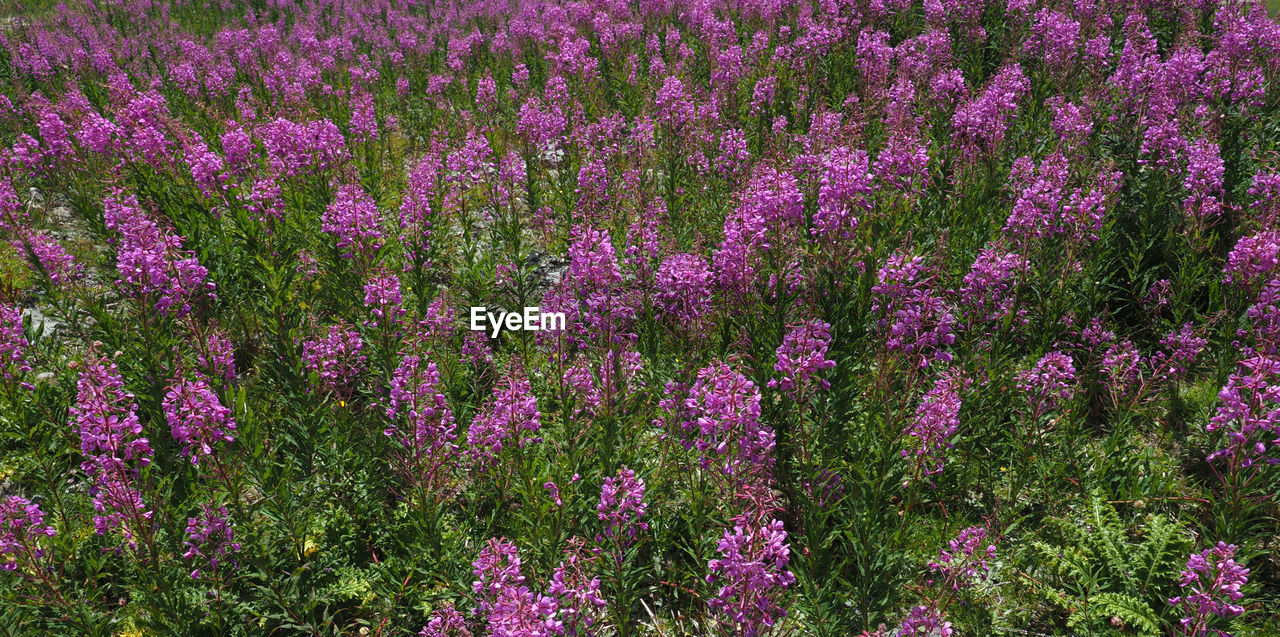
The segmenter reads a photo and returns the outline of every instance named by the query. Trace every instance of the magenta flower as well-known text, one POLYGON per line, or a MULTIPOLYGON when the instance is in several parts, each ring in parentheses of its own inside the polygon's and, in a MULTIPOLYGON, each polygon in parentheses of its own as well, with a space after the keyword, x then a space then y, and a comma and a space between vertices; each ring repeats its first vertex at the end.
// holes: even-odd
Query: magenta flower
POLYGON ((649 529, 647 524, 638 520, 645 515, 647 506, 644 502, 645 486, 643 479, 637 478, 633 470, 623 468, 618 471, 617 475, 606 479, 602 487, 600 499, 596 508, 599 520, 606 523, 605 536, 634 538, 638 532, 649 529))
POLYGON ((337 249, 348 259, 357 255, 365 259, 370 259, 382 244, 381 218, 376 204, 359 185, 344 185, 337 190, 334 201, 327 206, 322 217, 322 231, 335 236, 337 249))
POLYGON ((1244 596, 1240 589, 1247 584, 1250 569, 1244 568, 1235 561, 1236 546, 1218 542, 1217 546, 1189 556, 1179 584, 1184 593, 1170 599, 1169 603, 1174 606, 1181 606, 1185 616, 1180 622, 1187 634, 1196 637, 1213 634, 1226 634, 1211 628, 1225 619, 1230 619, 1243 614, 1244 608, 1237 603, 1244 596))
POLYGON ((192 465, 198 465, 201 456, 213 456, 214 445, 219 442, 233 443, 236 426, 231 410, 221 404, 220 400, 203 378, 192 381, 183 379, 170 386, 164 398, 162 406, 173 436, 182 446, 182 455, 190 458, 192 465))
POLYGON ((829 324, 819 319, 814 319, 793 324, 783 339, 782 343, 776 350, 777 360, 773 369, 781 374, 781 378, 768 380, 768 388, 782 390, 796 400, 805 395, 812 378, 822 390, 830 389, 830 382, 817 376, 824 371, 835 367, 835 361, 826 358, 831 337, 829 324))
POLYGON ((19 496, 11 495, 0 499, 0 570, 25 570, 45 555, 45 551, 39 543, 41 537, 52 537, 57 533, 52 527, 44 523, 44 514, 39 505, 19 496))
POLYGON ((795 581, 795 577, 787 568, 790 558, 790 547, 787 543, 787 534, 781 521, 774 519, 751 520, 748 514, 735 519, 736 524, 732 530, 725 530, 718 547, 721 558, 709 560, 707 582, 720 585, 715 596, 707 603, 713 611, 721 615, 734 634, 749 637, 760 635, 787 613, 778 602, 778 595, 795 581))
POLYGON ((468 454, 482 470, 492 469, 509 439, 514 438, 521 449, 529 443, 537 443, 542 439, 533 436, 523 437, 524 433, 535 434, 541 429, 541 414, 538 410, 536 397, 532 393, 529 381, 522 373, 513 371, 493 388, 493 396, 486 409, 476 416, 467 432, 468 454))
POLYGON ((303 362, 308 370, 317 374, 322 387, 329 391, 345 394, 351 389, 351 385, 363 371, 367 357, 362 354, 363 342, 358 332, 338 325, 332 325, 327 332, 327 336, 303 342, 303 362))
MULTIPOLYGON (((196 517, 189 518, 184 541, 185 550, 183 557, 189 560, 199 559, 216 573, 225 560, 232 559, 240 551, 241 545, 234 541, 234 529, 228 518, 228 513, 225 507, 214 508, 211 504, 202 504, 200 514, 196 517)), ((200 579, 201 574, 200 566, 190 572, 192 579, 200 579)))
POLYGON ((105 360, 93 348, 81 366, 75 403, 70 409, 70 414, 79 431, 83 461, 81 467, 92 479, 90 490, 96 515, 94 521, 97 534, 103 535, 112 530, 119 530, 131 548, 135 548, 137 535, 148 532, 152 512, 147 510, 137 486, 140 469, 150 463, 153 452, 147 439, 141 436, 142 426, 138 419, 132 394, 125 392, 123 381, 115 365, 105 360))

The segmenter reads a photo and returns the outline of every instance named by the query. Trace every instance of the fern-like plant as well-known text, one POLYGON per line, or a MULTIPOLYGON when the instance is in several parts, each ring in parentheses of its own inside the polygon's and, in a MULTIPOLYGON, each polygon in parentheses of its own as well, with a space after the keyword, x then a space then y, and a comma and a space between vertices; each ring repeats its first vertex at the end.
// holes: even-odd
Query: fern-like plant
POLYGON ((1065 520, 1054 519, 1045 534, 1049 539, 1034 540, 1031 550, 1040 563, 1036 573, 1049 590, 1041 590, 1048 601, 1068 613, 1067 625, 1080 633, 1157 635, 1168 632, 1176 624, 1166 600, 1177 592, 1177 580, 1181 563, 1192 544, 1192 537, 1182 525, 1161 514, 1148 515, 1136 524, 1126 524, 1111 504, 1095 492, 1087 505, 1065 520))

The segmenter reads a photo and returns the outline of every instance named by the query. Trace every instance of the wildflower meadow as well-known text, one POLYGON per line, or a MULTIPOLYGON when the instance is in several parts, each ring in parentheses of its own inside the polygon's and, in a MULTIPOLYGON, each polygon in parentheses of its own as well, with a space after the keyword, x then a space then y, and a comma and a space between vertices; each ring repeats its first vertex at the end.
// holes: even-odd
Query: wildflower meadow
POLYGON ((1232 0, 68 0, 0 0, 0 636, 327 635, 454 637, 935 637, 997 635, 1280 636, 1280 22, 1263 2, 1232 0))

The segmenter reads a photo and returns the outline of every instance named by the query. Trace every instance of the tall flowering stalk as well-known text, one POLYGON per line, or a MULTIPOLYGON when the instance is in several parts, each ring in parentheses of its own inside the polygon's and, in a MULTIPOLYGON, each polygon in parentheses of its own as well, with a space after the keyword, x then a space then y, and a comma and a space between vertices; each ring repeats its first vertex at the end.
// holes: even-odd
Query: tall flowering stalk
POLYGON ((420 500, 419 507, 445 497, 457 449, 454 416, 442 391, 442 383, 436 363, 418 355, 406 355, 393 373, 391 381, 390 402, 386 410, 387 418, 392 421, 384 433, 393 439, 398 446, 393 459, 395 466, 420 500))
POLYGON ((486 471, 493 468, 508 441, 514 438, 518 447, 523 448, 528 444, 539 442, 542 438, 534 436, 541 428, 541 413, 538 409, 536 396, 532 395, 530 383, 523 373, 514 370, 493 389, 493 396, 488 406, 472 423, 467 432, 468 454, 478 467, 486 471))
POLYGON ((119 233, 117 256, 117 268, 121 276, 120 282, 136 297, 152 304, 163 315, 180 316, 190 311, 192 301, 199 291, 211 295, 216 285, 207 279, 208 273, 193 255, 182 251, 182 240, 167 233, 143 210, 134 196, 112 197, 104 201, 104 221, 107 228, 119 233))
POLYGON ((522 562, 516 547, 509 540, 493 538, 488 541, 473 564, 474 579, 472 586, 477 602, 476 615, 484 615, 488 634, 527 637, 545 637, 562 633, 563 623, 556 618, 558 609, 555 599, 534 593, 526 584, 521 568, 522 562))
POLYGON ((1190 556, 1186 563, 1186 570, 1181 572, 1179 585, 1183 590, 1183 594, 1170 599, 1169 603, 1182 611, 1185 615, 1180 621, 1181 633, 1195 637, 1211 635, 1229 635, 1218 628, 1225 622, 1244 613, 1244 608, 1237 603, 1245 596, 1240 590, 1248 581, 1250 569, 1244 568, 1235 560, 1237 546, 1219 542, 1216 546, 1190 556))
POLYGON ((191 380, 182 379, 170 386, 165 395, 162 406, 173 436, 182 446, 181 454, 189 459, 193 465, 198 465, 201 457, 209 457, 215 453, 214 447, 218 443, 230 443, 235 439, 232 433, 236 428, 235 420, 230 409, 224 406, 205 380, 201 379, 191 380))
POLYGON ((902 450, 902 457, 907 459, 911 467, 911 476, 904 485, 913 484, 941 473, 945 464, 946 452, 954 447, 950 440, 959 427, 959 414, 962 404, 959 391, 969 384, 955 372, 948 372, 935 381, 934 385, 925 395, 903 432, 908 440, 908 447, 902 450))
POLYGON ((82 363, 75 404, 69 409, 73 424, 78 428, 84 460, 81 466, 91 479, 90 493, 95 511, 94 524, 99 536, 115 530, 120 532, 131 549, 136 548, 139 537, 150 538, 152 512, 147 509, 138 486, 140 479, 139 470, 150 463, 153 451, 143 433, 132 394, 125 391, 123 381, 115 365, 99 355, 95 347, 82 363))
POLYGON ((759 506, 754 502, 745 512, 733 518, 733 528, 724 530, 718 548, 720 557, 709 561, 706 581, 717 587, 715 596, 707 602, 731 634, 753 637, 763 634, 787 613, 781 599, 785 589, 795 583, 795 576, 788 568, 791 552, 787 533, 782 522, 771 516, 772 506, 759 506))

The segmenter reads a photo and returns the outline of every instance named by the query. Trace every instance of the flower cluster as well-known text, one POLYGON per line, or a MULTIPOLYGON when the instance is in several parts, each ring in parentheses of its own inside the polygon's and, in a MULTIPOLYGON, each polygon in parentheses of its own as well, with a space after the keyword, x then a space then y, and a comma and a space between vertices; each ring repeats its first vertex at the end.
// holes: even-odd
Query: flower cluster
POLYGON ((90 490, 96 515, 94 521, 96 532, 101 536, 112 530, 119 530, 131 548, 135 548, 138 535, 148 533, 152 512, 147 510, 138 488, 139 470, 150 463, 153 451, 147 439, 141 436, 142 429, 132 395, 124 390, 124 384, 116 365, 102 358, 95 350, 83 361, 77 386, 76 400, 69 413, 78 429, 84 461, 81 466, 93 481, 90 490))
POLYGON ((1184 616, 1180 623, 1189 635, 1207 635, 1218 618, 1228 619, 1239 616, 1245 609, 1237 603, 1243 598, 1242 587, 1247 584, 1250 569, 1244 568, 1235 560, 1237 547, 1220 541, 1216 546, 1190 556, 1186 563, 1186 570, 1181 572, 1179 585, 1184 591, 1182 595, 1170 599, 1169 603, 1174 606, 1181 606, 1184 616))
POLYGON ((984 526, 973 526, 962 530, 957 537, 949 542, 948 548, 940 551, 939 558, 928 565, 931 572, 940 576, 944 584, 956 591, 973 586, 979 580, 986 580, 990 568, 988 562, 996 555, 996 544, 988 541, 989 530, 984 526))
POLYGON ((44 523, 44 513, 39 505, 19 496, 13 495, 0 499, 0 569, 13 571, 20 567, 24 569, 35 560, 44 557, 45 551, 39 544, 40 536, 51 537, 57 533, 52 527, 44 523))
POLYGON ((182 455, 189 458, 193 465, 199 464, 200 458, 214 455, 214 445, 219 442, 233 443, 236 424, 230 409, 224 406, 204 379, 190 380, 182 379, 170 386, 163 399, 162 406, 174 439, 182 446, 182 455))
POLYGON ((962 403, 959 391, 969 383, 954 373, 944 373, 935 383, 920 402, 913 417, 904 429, 904 435, 909 438, 908 448, 901 450, 902 457, 909 459, 912 470, 912 480, 919 480, 941 473, 945 463, 946 451, 954 447, 950 440, 959 427, 959 415, 962 403))
POLYGON ((344 185, 337 190, 334 201, 324 210, 321 229, 335 237, 337 250, 349 259, 357 255, 367 260, 382 245, 383 235, 381 225, 381 218, 376 204, 359 185, 344 185))
MULTIPOLYGON (((778 379, 771 379, 768 383, 769 389, 778 389, 797 399, 804 394, 811 378, 825 370, 835 368, 835 361, 826 358, 828 348, 831 340, 830 325, 823 320, 807 320, 791 326, 776 351, 777 359, 773 369, 783 375, 778 379)), ((821 378, 816 378, 817 385, 824 390, 830 389, 830 382, 821 378)))
POLYGON ((928 366, 931 361, 951 361, 951 354, 942 349, 955 341, 954 329, 956 320, 947 302, 933 291, 925 275, 924 258, 899 252, 890 257, 878 273, 878 282, 872 289, 875 296, 872 308, 879 317, 876 324, 885 332, 885 347, 891 351, 899 351, 916 359, 921 367, 928 366))
POLYGON ((551 597, 535 594, 525 584, 525 578, 521 571, 521 559, 514 544, 504 539, 490 539, 473 564, 473 572, 476 578, 472 586, 478 605, 474 612, 485 615, 488 633, 495 636, 524 637, 543 637, 563 632, 563 623, 556 618, 558 609, 556 601, 551 597))
POLYGON ((733 530, 725 530, 717 548, 722 557, 709 561, 707 582, 719 585, 716 596, 707 602, 712 609, 723 616, 734 634, 752 637, 762 634, 787 612, 778 603, 775 595, 795 582, 795 577, 787 568, 790 558, 790 547, 787 541, 788 537, 781 521, 774 519, 755 519, 750 514, 737 517, 733 530))
MULTIPOLYGON (((183 557, 189 560, 199 559, 216 573, 221 565, 229 558, 233 560, 241 548, 240 543, 234 541, 234 529, 228 518, 227 509, 223 506, 215 507, 208 504, 203 504, 199 515, 188 519, 184 544, 186 548, 183 557)), ((192 579, 199 579, 202 575, 200 566, 190 572, 192 579)))
POLYGON ((541 441, 536 437, 523 437, 527 434, 537 434, 541 427, 541 414, 538 408, 536 396, 532 394, 529 380, 521 373, 513 372, 493 389, 493 396, 488 406, 471 424, 467 432, 468 454, 479 467, 486 470, 492 468, 508 439, 515 437, 520 447, 541 441))
POLYGON ((610 538, 619 537, 634 538, 639 531, 647 530, 647 523, 638 520, 644 516, 647 506, 644 501, 645 487, 643 479, 637 478, 633 470, 624 468, 619 470, 617 475, 606 479, 602 487, 599 503, 596 508, 598 517, 606 526, 604 535, 610 538))
POLYGON ((190 302, 197 292, 211 293, 216 284, 206 280, 208 273, 195 257, 182 254, 182 240, 166 233, 141 208, 134 196, 122 198, 108 198, 104 204, 104 221, 107 228, 119 233, 119 243, 117 251, 117 268, 122 278, 119 283, 125 284, 135 296, 153 302, 156 309, 164 314, 182 316, 191 310, 190 302))
POLYGON ((366 358, 362 353, 363 342, 358 332, 335 325, 331 325, 325 337, 303 342, 303 362, 308 370, 318 375, 322 387, 329 391, 341 394, 348 390, 355 379, 363 372, 366 358))

